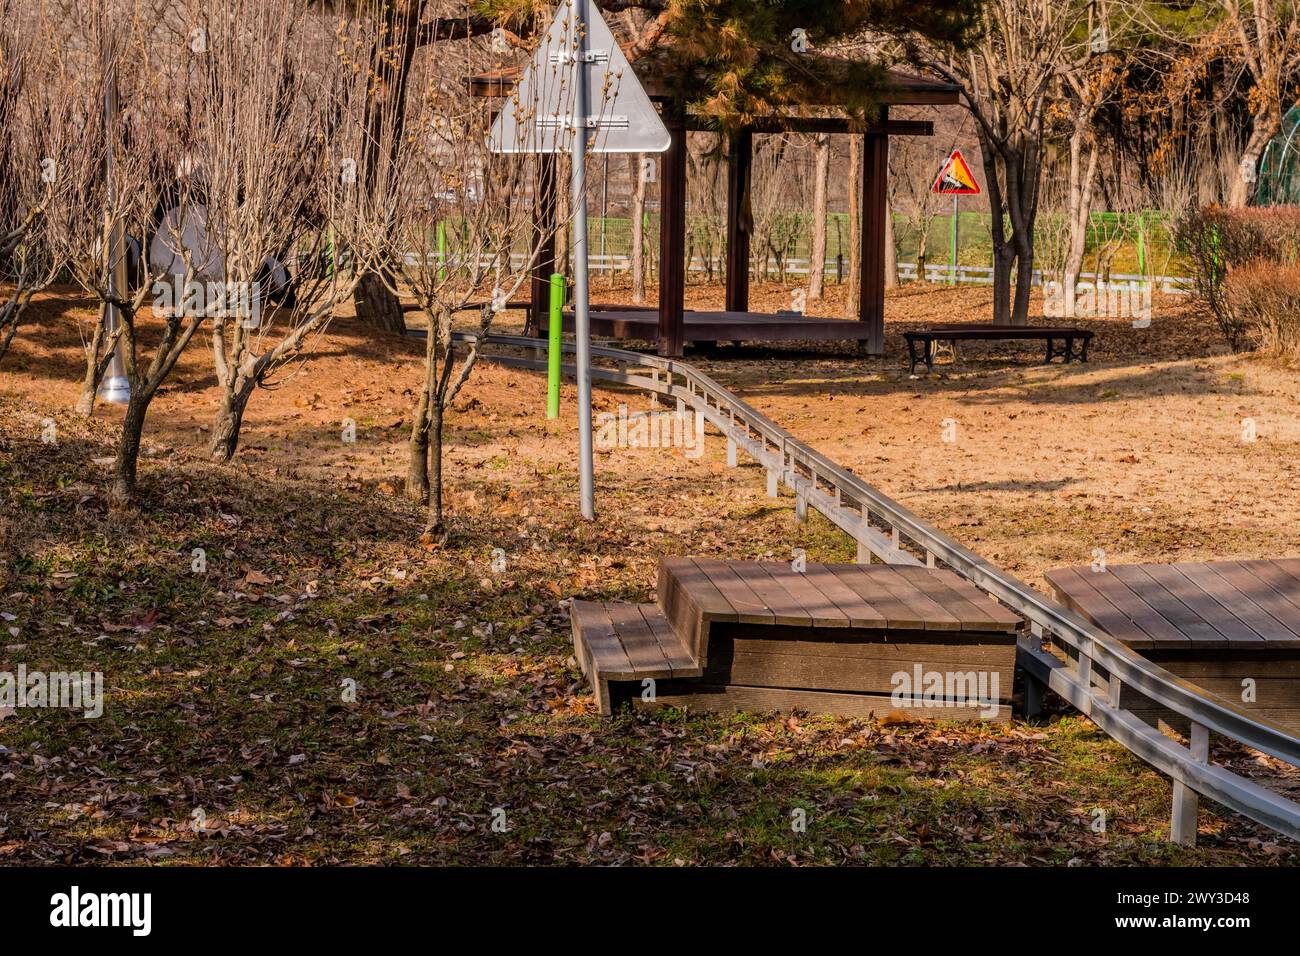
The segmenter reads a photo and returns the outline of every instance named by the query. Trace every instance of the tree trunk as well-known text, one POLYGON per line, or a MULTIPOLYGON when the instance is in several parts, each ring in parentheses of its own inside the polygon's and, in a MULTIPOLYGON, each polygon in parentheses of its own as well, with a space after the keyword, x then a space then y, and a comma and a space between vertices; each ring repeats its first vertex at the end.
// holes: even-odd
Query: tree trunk
POLYGON ((378 330, 404 336, 407 332, 401 300, 388 287, 381 276, 375 273, 366 273, 359 282, 354 293, 354 303, 358 317, 378 330))
POLYGON ((442 461, 444 410, 438 402, 432 402, 429 414, 430 421, 428 433, 429 447, 429 483, 427 531, 438 534, 445 530, 443 506, 443 465, 442 461))
POLYGON ((1088 141, 1088 120, 1076 119, 1076 125, 1069 142, 1069 189, 1067 214, 1069 230, 1069 239, 1063 271, 1063 308, 1060 313, 1065 317, 1074 317, 1078 277, 1082 269, 1086 250, 1087 230, 1089 221, 1098 155, 1096 144, 1088 141), (1083 156, 1085 144, 1089 147, 1086 165, 1083 156))
POLYGON ((100 316, 95 326, 91 341, 87 347, 87 355, 80 396, 75 406, 75 412, 89 418, 93 414, 96 398, 96 392, 101 380, 103 367, 100 360, 100 353, 105 335, 105 307, 101 305, 100 316))
POLYGON ((633 304, 642 304, 645 298, 645 275, 644 222, 646 202, 645 161, 644 154, 632 155, 634 187, 631 210, 631 246, 630 251, 632 294, 633 304))
POLYGON ((412 501, 427 502, 429 493, 429 445, 430 405, 432 382, 432 359, 435 336, 431 326, 426 347, 425 376, 415 410, 408 445, 409 450, 408 473, 405 490, 407 498, 412 501))
POLYGON ((993 274, 993 324, 1011 324, 1012 318, 1011 299, 1011 274, 1016 252, 1006 237, 1005 207, 998 174, 999 157, 981 129, 978 133, 978 137, 986 180, 986 189, 991 217, 990 230, 992 244, 993 274))
POLYGON ((110 503, 117 508, 133 503, 136 494, 138 461, 144 423, 152 393, 133 383, 131 398, 127 407, 119 440, 114 479, 110 487, 109 496, 110 503))
POLYGON ((860 298, 862 229, 861 218, 861 180, 863 160, 862 151, 863 147, 862 136, 850 135, 848 191, 849 249, 849 278, 847 294, 847 305, 848 317, 856 317, 860 298))
POLYGON ((217 462, 225 463, 233 459, 239 442, 244 414, 256 384, 255 379, 239 379, 234 386, 223 393, 216 418, 214 422, 209 452, 210 459, 217 462))
POLYGON ((815 160, 812 239, 809 267, 809 300, 818 301, 823 298, 826 255, 827 223, 827 188, 830 159, 830 137, 826 134, 817 134, 815 160))
POLYGON ((1254 196, 1259 162, 1268 143, 1279 132, 1281 125, 1280 107, 1271 100, 1261 112, 1252 117, 1252 129, 1240 162, 1234 174, 1227 202, 1229 208, 1245 208, 1254 196))

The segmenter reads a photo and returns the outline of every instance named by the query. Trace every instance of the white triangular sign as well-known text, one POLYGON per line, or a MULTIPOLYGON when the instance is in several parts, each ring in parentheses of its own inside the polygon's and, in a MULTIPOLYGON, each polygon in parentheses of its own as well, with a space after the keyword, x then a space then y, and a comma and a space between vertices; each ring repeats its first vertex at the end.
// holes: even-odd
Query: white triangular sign
MULTIPOLYGON (((565 153, 571 148, 573 124, 573 74, 576 45, 569 29, 569 5, 561 3, 542 43, 493 124, 489 141, 494 153, 565 153)), ((589 150, 600 153, 653 153, 668 150, 670 135, 599 11, 589 2, 585 4, 586 29, 580 43, 579 67, 587 73, 589 150)))

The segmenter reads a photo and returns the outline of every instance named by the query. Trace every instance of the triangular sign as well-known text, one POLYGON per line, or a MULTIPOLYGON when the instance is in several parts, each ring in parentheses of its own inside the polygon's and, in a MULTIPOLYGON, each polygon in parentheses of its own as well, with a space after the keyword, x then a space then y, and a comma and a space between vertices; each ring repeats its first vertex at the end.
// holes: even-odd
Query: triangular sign
POLYGON ((965 195, 978 195, 981 191, 969 167, 959 149, 954 149, 945 162, 932 184, 931 191, 940 194, 965 195))
POLYGON ((570 151, 573 125, 574 59, 577 54, 579 68, 586 72, 588 103, 586 113, 590 151, 602 153, 653 153, 668 150, 670 135, 599 11, 590 0, 567 0, 561 3, 542 43, 493 124, 489 141, 493 152, 516 153, 548 153, 570 151), (576 44, 569 28, 570 3, 579 3, 578 16, 587 23, 576 44))

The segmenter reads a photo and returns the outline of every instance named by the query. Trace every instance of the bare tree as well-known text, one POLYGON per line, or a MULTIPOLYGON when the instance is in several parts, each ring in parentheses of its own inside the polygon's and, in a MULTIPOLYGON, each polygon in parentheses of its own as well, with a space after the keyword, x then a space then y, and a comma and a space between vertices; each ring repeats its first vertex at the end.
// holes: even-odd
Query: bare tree
POLYGON ((203 173, 205 231, 216 252, 213 275, 226 299, 225 308, 213 308, 212 347, 220 399, 209 450, 214 460, 228 460, 235 454, 247 406, 256 388, 270 386, 298 360, 366 273, 366 233, 356 230, 373 213, 383 216, 385 178, 379 169, 361 191, 357 169, 365 145, 366 75, 351 68, 364 60, 370 30, 361 20, 341 21, 329 32, 307 0, 208 0, 206 21, 210 33, 202 51, 193 56, 189 73, 192 156, 203 173), (329 240, 347 255, 346 267, 318 268, 329 240))
MULTIPOLYGON (((476 41, 466 41, 456 52, 457 67, 445 69, 453 51, 446 50, 438 69, 421 76, 404 108, 415 119, 408 128, 424 132, 404 137, 395 152, 393 169, 396 217, 388 233, 387 259, 396 265, 398 281, 391 291, 410 293, 426 322, 425 366, 410 431, 407 495, 428 505, 427 535, 440 536, 446 532, 443 495, 443 441, 446 413, 470 375, 478 357, 475 343, 460 347, 452 334, 458 314, 473 313, 479 333, 487 333, 496 314, 527 280, 540 252, 541 237, 535 235, 522 194, 545 203, 537 160, 521 153, 492 153, 487 145, 491 114, 488 102, 468 97, 460 80, 473 56, 476 41), (431 240, 440 222, 453 224, 445 254, 440 256, 431 240)), ((534 126, 522 119, 520 130, 534 126)))
POLYGON ((961 87, 962 97, 976 121, 992 221, 994 322, 1022 324, 1027 322, 1034 253, 1034 229, 1038 207, 1046 111, 1056 77, 1070 65, 1070 45, 1088 41, 1079 35, 1079 26, 1086 21, 1084 0, 987 0, 983 8, 983 30, 969 49, 914 47, 911 56, 924 68, 961 87), (1015 281, 1014 302, 1012 296, 1013 269, 1015 281))
MULTIPOLYGON (((102 10, 83 21, 48 51, 51 67, 47 80, 59 83, 55 96, 74 106, 51 117, 63 126, 50 135, 52 192, 42 222, 45 239, 77 283, 99 300, 103 309, 114 309, 131 393, 120 435, 110 499, 116 506, 132 502, 136 495, 138 458, 148 407, 208 314, 201 308, 145 306, 156 284, 169 280, 179 289, 189 288, 203 268, 202 255, 186 251, 177 273, 168 278, 142 261, 140 277, 127 278, 125 237, 155 235, 179 244, 190 222, 182 218, 169 224, 156 219, 156 207, 164 191, 182 209, 195 203, 197 183, 184 164, 185 139, 165 83, 157 81, 169 71, 144 44, 137 19, 115 17, 102 10), (147 337, 140 335, 148 317, 160 320, 147 337)), ((98 322, 91 341, 107 355, 115 343, 98 322)))
POLYGON ((14 4, 6 1, 0 4, 0 284, 0 361, 4 358, 33 296, 53 282, 59 266, 39 228, 51 192, 50 175, 45 142, 49 134, 49 111, 67 107, 50 98, 51 88, 41 80, 42 61, 33 55, 33 30, 21 22, 14 4))
POLYGON ((1248 97, 1251 118, 1250 131, 1228 194, 1228 206, 1243 208, 1253 196, 1258 163, 1266 145, 1281 130, 1283 98, 1295 80, 1300 60, 1300 6, 1290 0, 1249 0, 1248 6, 1239 0, 1216 0, 1237 58, 1252 84, 1248 97))

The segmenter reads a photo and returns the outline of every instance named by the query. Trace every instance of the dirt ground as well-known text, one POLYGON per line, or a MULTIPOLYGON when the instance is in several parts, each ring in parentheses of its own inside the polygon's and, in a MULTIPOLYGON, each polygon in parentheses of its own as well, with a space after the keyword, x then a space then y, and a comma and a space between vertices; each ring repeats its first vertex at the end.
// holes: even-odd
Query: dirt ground
MULTIPOLYGON (((8 509, 0 524, 0 585, 11 636, 4 659, 80 652, 101 661, 126 710, 100 740, 11 713, 0 726, 0 786, 13 800, 0 814, 0 859, 65 860, 540 862, 1296 862, 1294 848, 1237 818, 1202 809, 1202 848, 1190 854, 1167 847, 1168 784, 1079 718, 990 729, 768 718, 599 721, 566 648, 565 598, 647 599, 659 553, 692 553, 852 560, 848 541, 821 519, 795 525, 788 500, 769 501, 757 467, 728 468, 716 435, 698 460, 672 450, 624 449, 597 453, 598 524, 576 522, 574 389, 566 382, 560 420, 544 419, 544 382, 533 373, 481 364, 448 422, 447 482, 456 535, 441 549, 418 544, 419 510, 401 498, 406 435, 422 344, 373 334, 340 316, 297 372, 252 398, 236 464, 223 468, 202 460, 216 398, 208 343, 196 341, 150 412, 142 474, 147 504, 133 529, 107 510, 102 494, 116 411, 101 407, 89 424, 74 418, 82 334, 95 315, 83 300, 55 293, 37 303, 0 369, 0 467, 8 509), (365 716, 313 731, 307 720, 350 666, 384 688, 365 716), (526 840, 496 846, 479 833, 497 800, 537 816, 526 840), (791 843, 780 819, 798 799, 837 822, 807 844, 791 843), (1098 839, 1086 826, 1094 802, 1115 806, 1113 836, 1098 839), (200 583, 187 574, 191 549, 203 544, 213 567, 200 583), (319 687, 310 704, 291 698, 307 676, 319 687), (60 438, 52 447, 39 439, 51 420, 60 438), (784 760, 784 776, 753 775, 784 760), (197 805, 214 825, 191 826, 197 805), (580 820, 560 838, 558 819, 580 820), (582 813, 564 801, 582 792, 582 813)), ((1296 372, 1224 352, 1211 329, 1177 297, 1160 298, 1149 329, 1119 319, 1080 322, 1096 332, 1090 364, 1042 366, 1040 348, 973 343, 930 375, 908 376, 901 332, 927 322, 989 318, 989 290, 911 285, 888 296, 886 357, 862 358, 849 345, 780 349, 746 346, 687 357, 794 433, 982 554, 1040 587, 1045 570, 1095 559, 1166 561, 1298 554, 1296 372)), ((597 388, 596 411, 647 408, 641 394, 597 388)), ((769 284, 753 289, 753 308, 784 307, 790 291, 769 284)), ((719 307, 721 288, 690 286, 687 305, 719 307)), ((1263 772, 1247 755, 1228 755, 1238 770, 1263 772)), ((625 297, 596 281, 594 298, 625 297)), ((499 328, 517 331, 523 317, 510 313, 499 328)))

